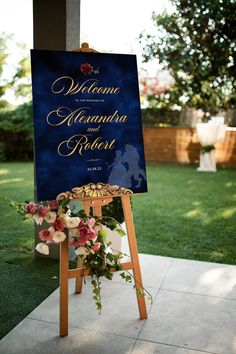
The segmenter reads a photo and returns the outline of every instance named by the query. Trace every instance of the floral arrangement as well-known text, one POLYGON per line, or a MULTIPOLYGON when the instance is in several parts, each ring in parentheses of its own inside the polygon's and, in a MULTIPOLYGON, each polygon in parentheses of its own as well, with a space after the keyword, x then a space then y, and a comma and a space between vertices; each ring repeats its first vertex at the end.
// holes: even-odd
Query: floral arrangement
POLYGON ((215 150, 215 146, 213 145, 204 145, 206 146, 201 146, 201 152, 202 154, 209 153, 213 150, 215 150))
POLYGON ((99 72, 98 68, 96 69, 94 69, 94 68, 91 64, 87 63, 83 63, 85 64, 81 64, 80 69, 81 73, 85 75, 90 75, 91 73, 98 74, 99 72))
MULTIPOLYGON (((77 210, 75 204, 69 199, 63 199, 37 203, 33 202, 19 203, 11 200, 10 205, 14 207, 18 213, 22 215, 24 219, 33 219, 36 224, 45 226, 39 233, 40 242, 36 245, 36 250, 45 255, 49 255, 49 248, 50 244, 61 244, 69 235, 69 244, 75 248, 75 254, 83 259, 83 266, 90 269, 91 281, 93 288, 93 298, 100 313, 102 308, 101 297, 101 284, 100 277, 104 276, 108 279, 112 279, 114 269, 119 271, 123 270, 120 262, 124 254, 116 251, 112 249, 112 243, 106 239, 109 232, 115 232, 121 236, 126 235, 120 224, 113 217, 87 217, 83 210, 77 210)), ((125 281, 131 283, 133 275, 126 270, 119 274, 125 281)), ((140 294, 145 295, 146 290, 143 287, 140 294)))

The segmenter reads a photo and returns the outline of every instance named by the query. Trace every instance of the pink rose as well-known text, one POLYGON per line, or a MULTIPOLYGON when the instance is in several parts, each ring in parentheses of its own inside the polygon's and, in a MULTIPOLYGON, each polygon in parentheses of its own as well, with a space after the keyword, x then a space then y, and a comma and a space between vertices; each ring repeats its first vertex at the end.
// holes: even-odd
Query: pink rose
POLYGON ((26 205, 26 211, 28 214, 32 214, 32 215, 36 212, 37 208, 37 206, 34 202, 30 202, 30 203, 26 205))
POLYGON ((87 223, 88 227, 93 228, 93 227, 95 224, 95 220, 96 219, 92 218, 88 220, 87 223))
POLYGON ((78 247, 80 246, 80 242, 76 240, 73 240, 69 241, 70 246, 77 247, 78 247))
POLYGON ((85 224, 83 220, 81 220, 79 224, 79 228, 83 227, 85 224))
POLYGON ((85 75, 87 75, 91 73, 91 71, 92 73, 94 69, 93 68, 90 64, 86 63, 84 65, 83 63, 80 67, 80 71, 85 75))
POLYGON ((60 203, 56 200, 51 200, 53 201, 49 201, 49 205, 50 209, 52 209, 53 210, 58 208, 59 204, 60 203))
POLYGON ((80 244, 83 245, 90 239, 89 232, 90 230, 87 225, 85 225, 79 228, 79 230, 80 235, 79 240, 80 244))
POLYGON ((91 240, 98 238, 97 237, 98 232, 97 231, 96 229, 92 230, 90 229, 88 233, 87 234, 88 239, 91 240))
POLYGON ((39 238, 43 241, 52 241, 53 239, 53 234, 47 229, 43 229, 45 230, 41 230, 39 233, 39 238))
POLYGON ((42 205, 39 205, 38 209, 38 213, 39 217, 43 217, 44 218, 48 212, 48 208, 42 205))
POLYGON ((61 218, 57 218, 53 224, 54 229, 57 231, 63 231, 65 226, 64 223, 63 219, 61 218))
POLYGON ((90 248, 95 252, 99 251, 100 247, 101 247, 101 243, 99 242, 95 242, 93 246, 90 248))
POLYGON ((79 228, 80 233, 80 237, 82 237, 82 238, 87 236, 89 229, 86 225, 83 226, 79 228))

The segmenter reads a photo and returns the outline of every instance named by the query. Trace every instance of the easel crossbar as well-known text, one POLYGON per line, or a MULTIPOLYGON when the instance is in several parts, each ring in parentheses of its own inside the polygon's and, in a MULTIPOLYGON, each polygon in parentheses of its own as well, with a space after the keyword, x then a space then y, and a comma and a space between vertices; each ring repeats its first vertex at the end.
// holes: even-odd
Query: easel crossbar
MULTIPOLYGON (((86 276, 91 274, 91 270, 88 268, 83 267, 81 268, 69 269, 68 272, 68 276, 70 279, 73 278, 77 278, 79 276, 86 276)), ((132 262, 125 262, 121 263, 122 268, 121 271, 124 270, 129 270, 134 268, 132 262)), ((114 268, 113 268, 109 271, 114 272, 118 271, 114 268)))

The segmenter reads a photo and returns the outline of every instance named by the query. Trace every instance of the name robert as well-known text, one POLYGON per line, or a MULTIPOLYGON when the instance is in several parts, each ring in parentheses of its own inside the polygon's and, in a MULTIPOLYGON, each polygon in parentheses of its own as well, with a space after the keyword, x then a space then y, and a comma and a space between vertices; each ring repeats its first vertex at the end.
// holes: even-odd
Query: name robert
POLYGON ((88 150, 110 150, 114 149, 116 140, 114 139, 110 141, 105 140, 103 142, 102 137, 98 137, 93 140, 94 141, 89 141, 89 137, 93 135, 89 134, 85 135, 79 134, 76 135, 74 135, 67 140, 61 142, 58 146, 58 151, 59 155, 66 157, 68 157, 72 155, 76 152, 78 152, 82 157, 84 153, 84 152, 88 150))

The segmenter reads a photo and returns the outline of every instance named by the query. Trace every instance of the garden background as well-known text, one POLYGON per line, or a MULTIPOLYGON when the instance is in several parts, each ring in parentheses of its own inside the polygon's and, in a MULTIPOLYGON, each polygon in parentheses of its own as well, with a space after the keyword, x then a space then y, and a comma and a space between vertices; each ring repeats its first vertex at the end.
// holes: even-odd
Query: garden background
MULTIPOLYGON (((188 1, 174 0, 172 10, 152 15, 153 32, 141 32, 138 41, 142 49, 144 62, 152 63, 156 68, 155 75, 150 77, 145 69, 140 68, 140 86, 145 150, 147 166, 149 193, 133 197, 132 202, 139 252, 143 253, 230 264, 236 264, 236 248, 235 244, 236 230, 236 115, 235 111, 236 99, 236 42, 235 3, 224 0, 207 2, 202 0, 188 1), (213 115, 223 115, 228 126, 225 140, 216 145, 216 155, 219 168, 217 173, 202 173, 195 171, 199 161, 200 147, 195 128, 197 122, 206 121, 213 115)), ((0 249, 1 282, 0 297, 1 317, 0 336, 4 335, 12 328, 58 286, 58 260, 35 258, 34 247, 34 227, 30 222, 22 223, 21 219, 8 205, 8 197, 19 201, 32 200, 34 187, 33 176, 33 124, 31 94, 30 67, 27 47, 23 44, 17 42, 11 34, 2 33, 0 39, 0 184, 1 190, 0 209, 1 230, 0 249), (16 50, 18 54, 17 63, 9 69, 10 58, 16 50), (13 93, 16 104, 8 99, 9 90, 13 93)), ((120 217, 119 205, 113 206, 114 217, 120 217)))

